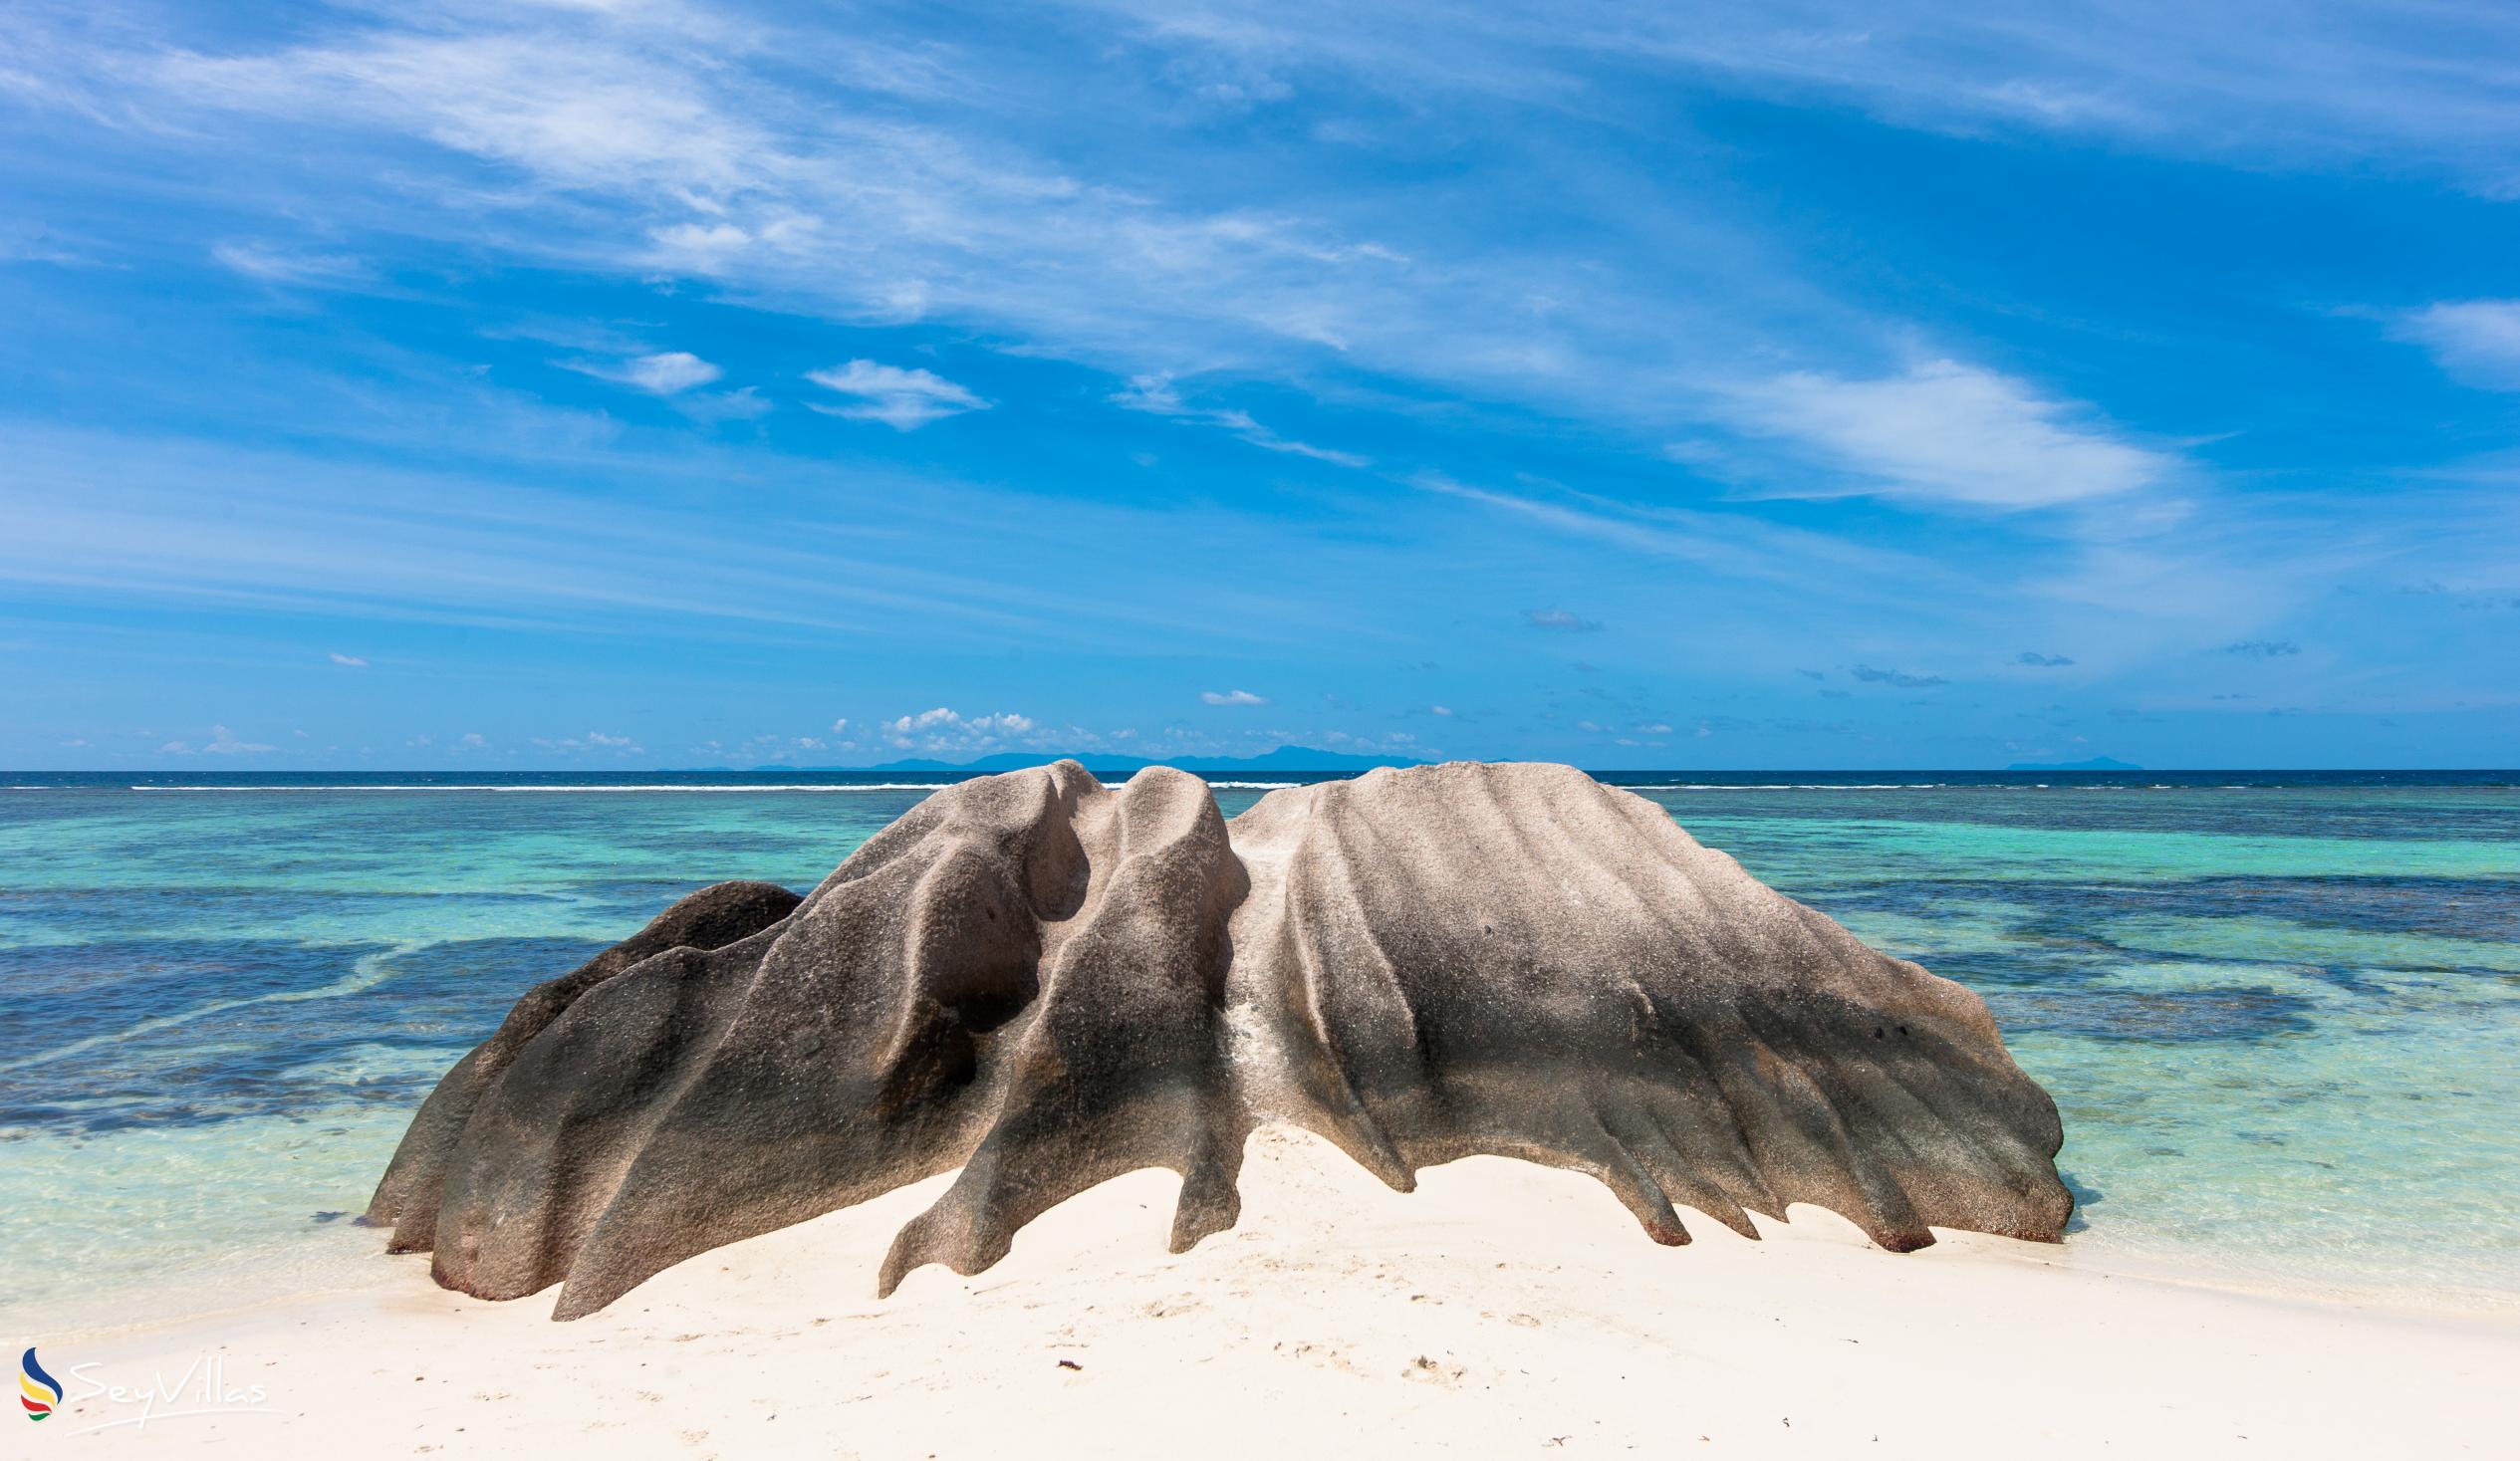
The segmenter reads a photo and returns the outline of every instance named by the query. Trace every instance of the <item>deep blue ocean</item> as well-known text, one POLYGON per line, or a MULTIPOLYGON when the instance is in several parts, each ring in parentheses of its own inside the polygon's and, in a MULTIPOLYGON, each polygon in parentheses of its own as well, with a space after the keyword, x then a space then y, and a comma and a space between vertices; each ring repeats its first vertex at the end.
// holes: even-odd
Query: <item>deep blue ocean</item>
MULTIPOLYGON (((1599 772, 1661 804, 1696 836, 1874 943, 1972 987, 1989 1001, 2016 1056, 2060 1100, 2069 1138, 2060 1162, 2085 1202, 2070 1244, 2104 1260, 2246 1283, 2467 1308, 2520 1304, 2520 1225, 2507 1194, 2520 1175, 2520 773, 1728 773, 1599 772)), ((938 783, 878 773, 0 775, 0 982, 14 1018, 0 1057, 0 1309, 85 1327, 327 1284, 372 1259, 378 1236, 351 1225, 416 1101, 527 986, 572 966, 699 884, 744 875, 806 887, 938 783)), ((1216 783, 1228 816, 1293 777, 1216 783)))

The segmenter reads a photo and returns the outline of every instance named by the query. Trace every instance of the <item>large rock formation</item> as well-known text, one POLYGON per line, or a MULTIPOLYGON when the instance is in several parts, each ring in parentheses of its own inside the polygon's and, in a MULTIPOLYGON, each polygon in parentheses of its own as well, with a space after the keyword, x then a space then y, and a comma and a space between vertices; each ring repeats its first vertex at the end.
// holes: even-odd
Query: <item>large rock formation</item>
POLYGON ((2051 1163, 2062 1137, 2053 1101, 2009 1059, 1983 1003, 1963 988, 1879 952, 1695 843, 1657 806, 1560 766, 1451 764, 1274 792, 1228 826, 1198 779, 1158 767, 1112 791, 1068 762, 941 790, 864 846, 805 900, 759 883, 705 888, 578 972, 535 989, 424 1104, 370 1209, 400 1251, 434 1250, 437 1282, 485 1298, 516 1298, 565 1281, 555 1318, 587 1315, 679 1260, 959 1168, 944 1196, 901 1231, 880 1273, 883 1293, 929 1261, 977 1273, 1038 1213, 1115 1175, 1152 1165, 1181 1173, 1175 1251, 1236 1221, 1239 1156, 1254 1125, 1280 1119, 1319 1131, 1401 1191, 1420 1167, 1487 1152, 1586 1171, 1606 1182, 1657 1242, 1686 1243, 1675 1202, 1755 1236, 1748 1217, 1807 1201, 1846 1214, 1887 1249, 1922 1247, 1937 1225, 2055 1241, 2072 1207, 2051 1163))

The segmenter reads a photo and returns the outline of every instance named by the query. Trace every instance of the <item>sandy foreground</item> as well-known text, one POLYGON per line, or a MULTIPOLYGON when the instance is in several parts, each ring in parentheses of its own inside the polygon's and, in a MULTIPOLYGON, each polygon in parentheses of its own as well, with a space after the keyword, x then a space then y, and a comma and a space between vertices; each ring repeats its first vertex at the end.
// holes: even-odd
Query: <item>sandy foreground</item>
POLYGON ((1007 1262, 971 1280, 929 1267, 879 1303, 873 1277, 893 1230, 941 1191, 943 1176, 850 1211, 694 1259, 584 1322, 549 1324, 550 1297, 493 1305, 436 1290, 421 1259, 378 1259, 368 1287, 151 1329, 46 1339, 46 1362, 137 1393, 158 1381, 184 1392, 136 1425, 141 1406, 94 1396, 15 1436, 27 1456, 97 1454, 961 1457, 1703 1454, 1824 1456, 2514 1455, 2520 1439, 2520 1321, 2412 1314, 2238 1293, 2112 1272, 2064 1250, 1959 1234, 1914 1256, 1878 1252, 1841 1219, 1808 1208, 1755 1244, 1697 1218, 1691 1247, 1660 1249, 1590 1178, 1487 1157, 1426 1171, 1415 1195, 1393 1194, 1314 1136, 1270 1130, 1252 1139, 1242 1226, 1177 1257, 1163 1252, 1176 1178, 1144 1171, 1089 1192, 1026 1228, 1007 1262), (197 1415, 204 1376, 252 1408, 197 1415))

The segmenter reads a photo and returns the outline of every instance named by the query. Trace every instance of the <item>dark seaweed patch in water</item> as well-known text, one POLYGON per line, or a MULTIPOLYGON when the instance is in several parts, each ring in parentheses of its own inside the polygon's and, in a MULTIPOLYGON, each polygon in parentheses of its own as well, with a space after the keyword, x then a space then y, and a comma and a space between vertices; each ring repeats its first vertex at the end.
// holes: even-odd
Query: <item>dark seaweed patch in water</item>
POLYGON ((2374 1001, 2385 1001, 2394 997, 2394 992, 2388 987, 2369 979, 2350 969, 2331 966, 2299 966, 2311 978, 2339 989, 2369 998, 2374 1001))
POLYGON ((2520 939, 2520 879, 2354 876, 2289 878, 2207 877, 2178 882, 1947 879, 1889 882, 1809 891, 1807 899, 1828 910, 1890 912, 1929 920, 1955 897, 1983 910, 2008 909, 2006 933, 2049 949, 2116 947, 2096 932, 2122 920, 2247 918, 2285 922, 2298 927, 2494 940, 2520 939))
POLYGON ((2442 878, 2368 875, 2277 879, 2236 877, 2196 879, 2181 886, 2210 912, 2233 911, 2314 927, 2489 940, 2520 938, 2520 879, 2497 877, 2442 878))
POLYGON ((453 1044, 467 1048, 490 1035, 514 1001, 532 986, 571 971, 609 946, 604 941, 559 937, 449 940, 388 958, 389 999, 373 1002, 380 1007, 360 1011, 358 1038, 370 1042, 434 1048, 453 1044))
POLYGON ((1995 990, 1985 997, 2007 1033, 2037 1032, 2086 1038, 2169 1042, 2253 1041, 2314 1030, 2310 999, 2269 989, 2227 988, 2190 992, 2126 991, 2098 988, 2064 991, 1995 990))
POLYGON ((22 1040, 13 1054, 30 1053, 23 1032, 42 1031, 41 1048, 111 1032, 211 1001, 310 990, 338 980, 358 956, 379 950, 379 944, 311 946, 290 941, 235 939, 131 939, 0 949, 0 988, 7 988, 22 1040))
POLYGON ((244 1116, 299 1115, 364 1103, 411 1104, 461 1051, 485 1038, 525 989, 577 966, 605 946, 597 941, 561 938, 456 940, 382 958, 382 980, 347 995, 257 1003, 210 1011, 160 1029, 129 1031, 132 1024, 255 994, 304 992, 342 980, 378 946, 308 946, 289 943, 157 946, 145 967, 116 971, 106 959, 113 947, 66 951, 17 950, 13 957, 58 951, 72 956, 43 961, 48 976, 94 969, 107 987, 124 987, 109 1018, 79 1010, 77 989, 49 988, 45 997, 80 1016, 45 1028, 51 1048, 124 1029, 122 1037, 77 1054, 0 1071, 0 1131, 86 1134, 149 1125, 195 1126, 244 1116), (412 1055, 378 1061, 378 1048, 412 1055), (189 951, 181 965, 168 960, 169 950, 189 951))
POLYGON ((1653 791, 1648 798, 1671 810, 1684 827, 1722 826, 1729 841, 1755 841, 1762 820, 1793 822, 1797 841, 1808 841, 1808 824, 1971 825, 2049 831, 2208 833, 2239 838, 2500 842, 2520 841, 2520 824, 2507 789, 2484 795, 2454 790, 2262 787, 2238 793, 2205 787, 2160 791, 2139 786, 2113 792, 2057 786, 2044 791, 2028 787, 1945 787, 1934 790, 1811 790, 1771 797, 1734 791, 1699 793, 1653 791))

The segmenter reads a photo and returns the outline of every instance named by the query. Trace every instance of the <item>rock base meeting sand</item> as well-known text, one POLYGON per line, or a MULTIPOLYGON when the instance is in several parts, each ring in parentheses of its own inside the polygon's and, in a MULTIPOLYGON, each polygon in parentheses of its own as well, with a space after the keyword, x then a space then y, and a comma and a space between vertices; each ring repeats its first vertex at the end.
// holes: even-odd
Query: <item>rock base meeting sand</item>
POLYGON ((1151 1169, 1097 1186, 1025 1227, 1004 1263, 975 1279, 925 1267, 878 1301, 872 1276, 895 1229, 952 1181, 942 1175, 817 1220, 699 1256, 577 1325, 550 1325, 542 1305, 485 1303, 435 1287, 424 1257, 378 1258, 367 1286, 139 1332, 46 1339, 47 1362, 134 1385, 219 1355, 229 1384, 266 1386, 273 1411, 81 1430, 132 1409, 76 1404, 35 1437, 46 1453, 300 1456, 907 1457, 1783 1456, 2506 1456, 2520 1427, 2520 1328, 2507 1317, 2422 1316, 2171 1283, 2091 1265, 2076 1249, 1952 1232, 1923 1253, 1890 1255, 1833 1214, 1802 1206, 1755 1244, 1710 1223, 1683 1249, 1649 1244, 1606 1187, 1572 1172, 1486 1156, 1424 1170, 1416 1194, 1395 1194, 1317 1135, 1273 1126, 1249 1142, 1240 1226, 1178 1256, 1162 1251, 1179 1179, 1151 1169))

